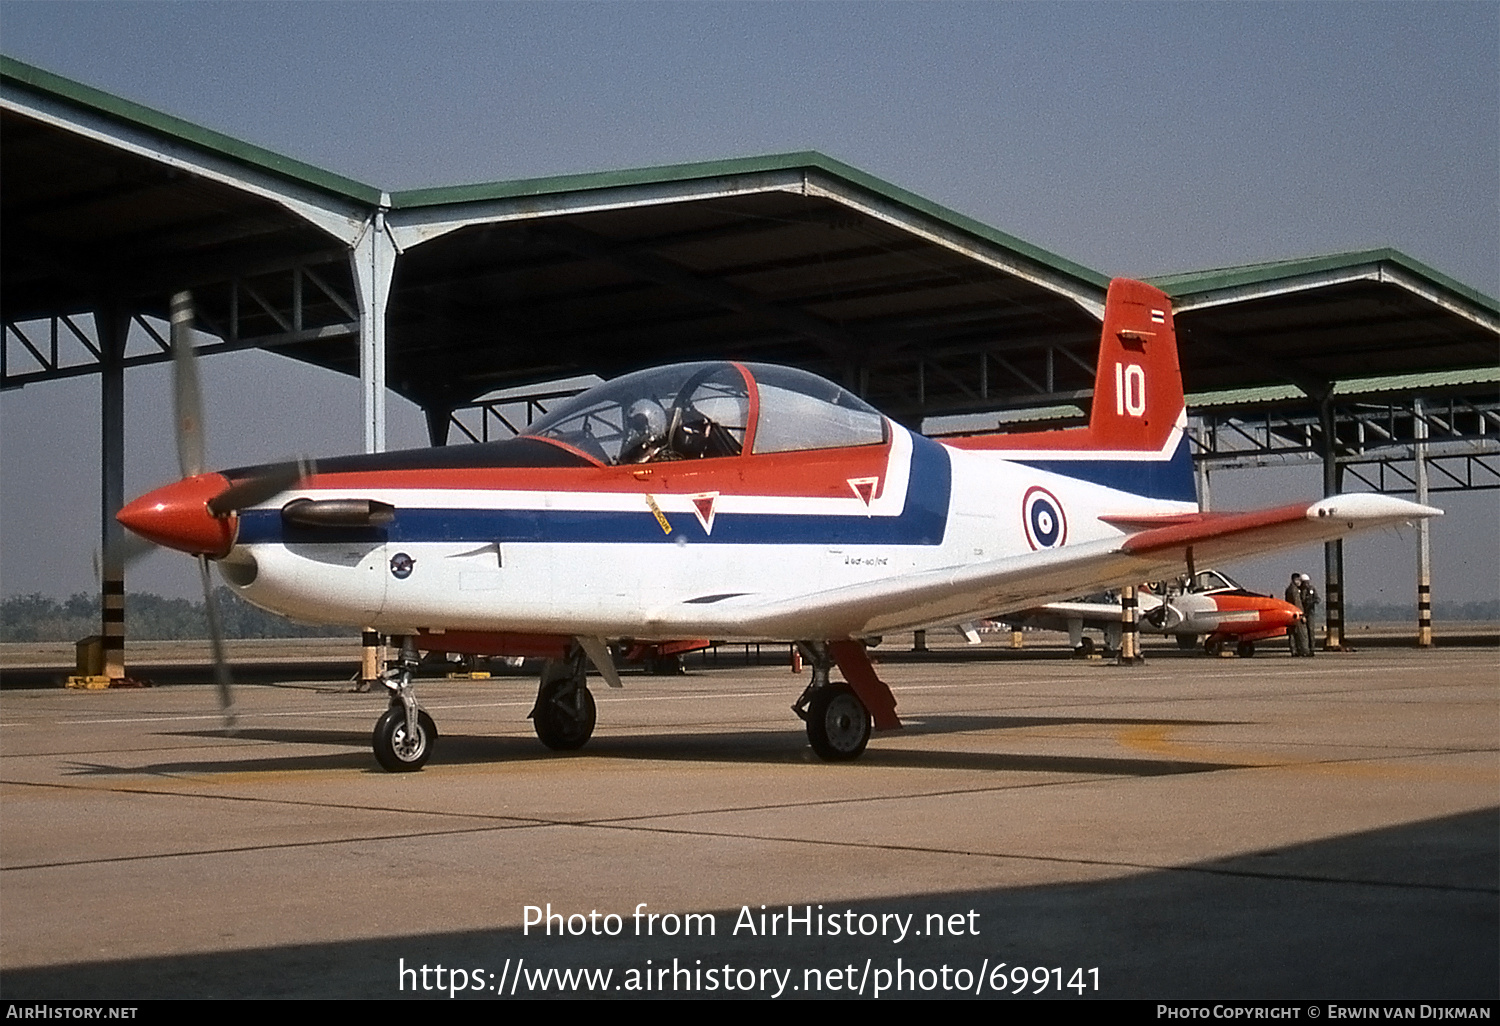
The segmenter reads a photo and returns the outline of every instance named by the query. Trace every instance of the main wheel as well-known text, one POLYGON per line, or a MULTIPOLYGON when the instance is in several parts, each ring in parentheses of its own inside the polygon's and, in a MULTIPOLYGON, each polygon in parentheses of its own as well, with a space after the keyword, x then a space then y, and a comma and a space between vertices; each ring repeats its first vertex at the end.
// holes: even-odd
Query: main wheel
POLYGON ((375 756, 380 765, 389 772, 411 772, 421 769, 431 755, 438 736, 433 719, 424 711, 418 710, 417 728, 414 734, 408 734, 405 707, 394 703, 379 719, 374 728, 372 745, 375 756))
POLYGON ((1237 645, 1236 652, 1239 657, 1246 658, 1253 657, 1255 653, 1255 644, 1251 641, 1240 641, 1237 645))
POLYGON ((1209 656, 1218 657, 1221 653, 1223 649, 1223 639, 1213 635, 1209 635, 1204 642, 1204 650, 1209 656))
POLYGON ((1194 634, 1179 634, 1175 636, 1178 648, 1184 651, 1192 651, 1196 649, 1198 645, 1198 637, 1194 634))
POLYGON ((535 732, 544 745, 553 750, 575 750, 581 748, 590 738, 596 722, 596 707, 594 698, 586 687, 572 688, 568 680, 558 680, 543 684, 532 716, 535 732))
POLYGON ((863 704, 849 687, 842 685, 828 685, 815 691, 810 701, 807 717, 807 731, 809 742, 816 753, 825 761, 849 761, 857 758, 865 749, 871 734, 871 717, 863 704))

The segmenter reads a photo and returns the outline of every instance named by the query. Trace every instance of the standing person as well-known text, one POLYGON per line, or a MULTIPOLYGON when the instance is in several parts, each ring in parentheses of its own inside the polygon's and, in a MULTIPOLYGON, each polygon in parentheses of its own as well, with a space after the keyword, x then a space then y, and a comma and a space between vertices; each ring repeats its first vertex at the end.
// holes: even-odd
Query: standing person
POLYGON ((1313 620, 1314 614, 1320 602, 1320 598, 1308 574, 1300 574, 1301 590, 1301 606, 1303 610, 1303 619, 1301 627, 1304 638, 1305 655, 1311 657, 1316 654, 1313 642, 1313 620))
POLYGON ((1285 601, 1303 611, 1303 617, 1288 628, 1288 637, 1291 654, 1295 657, 1310 654, 1310 634, 1304 605, 1302 583, 1303 575, 1293 572, 1285 592, 1285 601))

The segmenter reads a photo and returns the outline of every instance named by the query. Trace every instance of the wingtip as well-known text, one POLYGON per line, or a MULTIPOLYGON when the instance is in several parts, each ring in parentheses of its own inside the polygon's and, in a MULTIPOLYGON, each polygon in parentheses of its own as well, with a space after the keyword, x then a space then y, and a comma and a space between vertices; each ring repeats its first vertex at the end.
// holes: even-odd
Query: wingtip
POLYGON ((1360 521, 1381 520, 1412 520, 1443 516, 1443 511, 1437 508, 1378 493, 1353 493, 1332 496, 1319 500, 1308 507, 1306 515, 1309 520, 1332 518, 1360 521))

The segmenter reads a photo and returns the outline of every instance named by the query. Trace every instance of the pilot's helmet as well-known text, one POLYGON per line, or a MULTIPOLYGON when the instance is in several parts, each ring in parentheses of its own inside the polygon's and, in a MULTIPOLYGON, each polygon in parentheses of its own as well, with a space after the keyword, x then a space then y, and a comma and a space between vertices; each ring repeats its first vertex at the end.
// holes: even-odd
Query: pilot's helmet
POLYGON ((1298 575, 1300 580, 1305 583, 1311 583, 1311 578, 1305 573, 1301 573, 1303 574, 1298 575))
POLYGON ((622 453, 645 457, 645 448, 662 443, 667 429, 667 414, 662 405, 654 399, 642 398, 631 404, 626 414, 625 437, 622 453))

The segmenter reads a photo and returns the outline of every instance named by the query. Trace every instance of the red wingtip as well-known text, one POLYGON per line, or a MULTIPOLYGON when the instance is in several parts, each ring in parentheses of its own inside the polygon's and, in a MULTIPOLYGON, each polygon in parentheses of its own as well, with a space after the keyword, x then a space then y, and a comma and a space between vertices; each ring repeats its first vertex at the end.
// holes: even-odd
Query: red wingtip
POLYGON ((117 515, 117 520, 128 529, 156 544, 192 554, 219 558, 227 554, 232 547, 237 529, 237 518, 233 515, 217 518, 207 508, 207 502, 227 489, 231 482, 218 473, 207 473, 184 479, 151 492, 126 505, 117 515))

